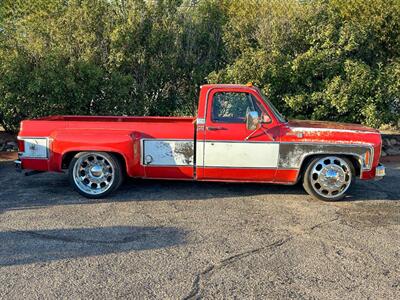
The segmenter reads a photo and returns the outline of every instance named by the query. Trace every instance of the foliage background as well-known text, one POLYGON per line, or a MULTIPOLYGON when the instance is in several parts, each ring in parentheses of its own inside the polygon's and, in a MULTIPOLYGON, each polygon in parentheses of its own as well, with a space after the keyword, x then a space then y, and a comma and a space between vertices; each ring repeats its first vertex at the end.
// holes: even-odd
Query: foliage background
POLYGON ((1 0, 0 5, 0 124, 8 130, 17 130, 20 119, 56 114, 131 115, 195 115, 199 86, 207 82, 218 83, 245 83, 252 80, 262 89, 283 113, 290 117, 364 123, 371 126, 399 125, 400 107, 400 0, 234 0, 157 0, 1 0))

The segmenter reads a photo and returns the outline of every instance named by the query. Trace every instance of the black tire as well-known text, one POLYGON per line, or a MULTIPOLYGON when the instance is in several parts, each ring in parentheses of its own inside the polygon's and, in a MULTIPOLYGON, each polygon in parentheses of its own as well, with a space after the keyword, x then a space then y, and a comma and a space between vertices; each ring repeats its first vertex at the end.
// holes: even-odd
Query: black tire
MULTIPOLYGON (((355 169, 351 161, 345 157, 336 155, 327 155, 325 156, 318 156, 311 160, 307 166, 306 170, 303 177, 303 186, 306 192, 314 198, 319 200, 332 202, 342 200, 347 194, 350 190, 355 178, 355 169), (324 167, 332 165, 340 171, 338 168, 339 166, 343 171, 344 181, 342 187, 338 189, 337 196, 330 194, 331 192, 324 189, 324 185, 319 184, 319 177, 316 173, 312 174, 312 172, 316 172, 316 168, 318 168, 322 161, 328 161, 329 159, 332 163, 336 160, 336 164, 329 164, 324 167), (325 196, 323 191, 328 192, 325 196), (315 177, 317 177, 317 181, 315 181, 315 177)), ((334 180, 338 180, 336 175, 334 180)), ((338 181, 339 182, 334 184, 339 184, 342 182, 338 181)))
POLYGON ((113 154, 102 152, 90 151, 92 152, 80 152, 74 156, 69 165, 69 170, 68 175, 70 183, 77 192, 86 198, 95 199, 103 198, 114 191, 119 188, 122 183, 124 178, 123 173, 123 168, 119 159, 113 154), (98 163, 93 162, 92 169, 89 164, 87 168, 82 167, 86 164, 91 163, 90 159, 92 156, 98 163), (91 173, 95 165, 103 170, 96 169, 97 173, 91 173), (93 174, 102 174, 98 177, 94 176, 93 174), (84 175, 81 176, 82 171, 84 175), (81 179, 85 177, 87 179, 81 179))

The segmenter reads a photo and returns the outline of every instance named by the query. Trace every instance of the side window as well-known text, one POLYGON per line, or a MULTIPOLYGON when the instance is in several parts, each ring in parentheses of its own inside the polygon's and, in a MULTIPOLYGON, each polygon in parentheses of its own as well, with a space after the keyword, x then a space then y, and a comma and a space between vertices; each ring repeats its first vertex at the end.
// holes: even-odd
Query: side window
POLYGON ((261 117, 266 114, 265 109, 259 105, 255 97, 250 94, 246 93, 236 92, 219 92, 214 94, 212 106, 212 122, 229 123, 245 123, 246 115, 248 111, 257 111, 261 117))
POLYGON ((250 107, 250 103, 248 97, 246 93, 226 92, 220 92, 214 94, 213 100, 212 111, 212 118, 213 122, 234 123, 244 123, 247 111, 250 107))

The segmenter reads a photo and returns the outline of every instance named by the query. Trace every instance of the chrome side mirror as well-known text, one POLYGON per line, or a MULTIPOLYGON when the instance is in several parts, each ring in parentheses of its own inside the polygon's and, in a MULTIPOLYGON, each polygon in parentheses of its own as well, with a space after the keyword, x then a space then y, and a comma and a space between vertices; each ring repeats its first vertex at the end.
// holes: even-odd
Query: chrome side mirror
POLYGON ((246 128, 249 130, 255 130, 259 127, 260 123, 258 112, 254 111, 248 111, 246 115, 246 128))

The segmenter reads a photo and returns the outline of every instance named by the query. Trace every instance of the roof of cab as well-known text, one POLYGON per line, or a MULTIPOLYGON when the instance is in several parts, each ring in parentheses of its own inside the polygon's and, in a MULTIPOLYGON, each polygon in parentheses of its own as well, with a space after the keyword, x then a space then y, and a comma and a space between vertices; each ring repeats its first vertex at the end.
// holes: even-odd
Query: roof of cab
POLYGON ((249 83, 250 84, 207 84, 200 86, 201 89, 205 89, 222 88, 241 88, 245 89, 252 88, 256 88, 255 86, 249 83))

